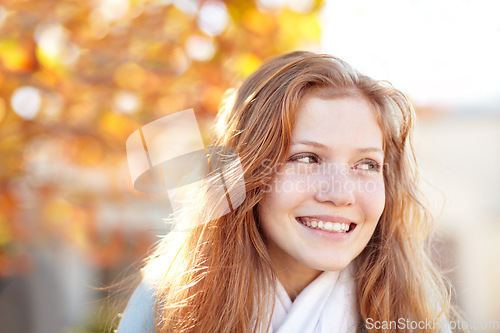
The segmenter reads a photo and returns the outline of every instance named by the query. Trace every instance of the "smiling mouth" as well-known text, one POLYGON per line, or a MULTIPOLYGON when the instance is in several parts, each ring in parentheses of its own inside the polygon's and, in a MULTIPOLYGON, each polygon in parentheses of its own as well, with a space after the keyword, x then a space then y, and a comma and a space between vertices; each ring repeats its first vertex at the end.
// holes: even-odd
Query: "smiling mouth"
POLYGON ((336 222, 324 221, 319 219, 307 217, 297 217, 296 220, 303 225, 311 229, 321 230, 333 233, 348 233, 354 230, 356 226, 356 223, 350 222, 336 222))

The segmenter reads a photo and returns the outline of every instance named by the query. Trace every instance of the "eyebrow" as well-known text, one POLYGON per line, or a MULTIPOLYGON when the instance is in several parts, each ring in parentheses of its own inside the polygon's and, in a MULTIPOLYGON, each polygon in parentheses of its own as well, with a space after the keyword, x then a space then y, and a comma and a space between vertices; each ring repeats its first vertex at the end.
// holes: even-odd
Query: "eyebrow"
MULTIPOLYGON (((298 142, 294 142, 290 143, 293 145, 297 145, 298 144, 312 146, 321 149, 327 149, 329 148, 325 145, 318 142, 312 141, 300 141, 298 142)), ((364 147, 356 149, 356 151, 361 152, 376 152, 380 153, 384 156, 384 152, 381 148, 375 147, 364 147)))

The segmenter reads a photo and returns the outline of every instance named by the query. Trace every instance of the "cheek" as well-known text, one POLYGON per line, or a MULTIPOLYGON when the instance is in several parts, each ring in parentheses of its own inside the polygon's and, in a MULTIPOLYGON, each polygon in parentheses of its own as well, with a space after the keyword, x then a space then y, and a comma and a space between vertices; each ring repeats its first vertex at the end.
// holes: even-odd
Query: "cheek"
POLYGON ((295 190, 295 182, 289 177, 282 175, 277 175, 265 188, 265 193, 261 201, 260 201, 258 210, 262 220, 268 220, 281 213, 288 210, 296 200, 297 194, 295 190))
POLYGON ((276 176, 271 183, 271 185, 267 194, 268 200, 276 205, 289 207, 307 197, 308 191, 308 183, 307 178, 300 175, 283 173, 276 176))
POLYGON ((293 215, 296 209, 307 197, 307 191, 301 188, 304 182, 302 177, 292 174, 281 173, 277 175, 269 184, 262 199, 258 205, 258 211, 261 225, 266 235, 271 230, 285 227, 290 221, 288 217, 293 215))
POLYGON ((366 187, 364 191, 360 193, 360 204, 364 212, 366 220, 369 222, 378 222, 379 219, 385 207, 385 189, 383 180, 372 183, 366 187))

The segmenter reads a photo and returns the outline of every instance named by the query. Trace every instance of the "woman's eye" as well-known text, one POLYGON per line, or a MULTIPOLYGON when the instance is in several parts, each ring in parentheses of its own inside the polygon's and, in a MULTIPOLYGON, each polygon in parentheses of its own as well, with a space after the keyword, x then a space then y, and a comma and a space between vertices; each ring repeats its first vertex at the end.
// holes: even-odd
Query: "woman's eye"
POLYGON ((366 160, 364 161, 359 162, 361 163, 356 164, 355 169, 365 171, 379 171, 380 169, 380 165, 378 162, 371 160, 366 160))
POLYGON ((319 158, 317 156, 310 154, 306 154, 308 155, 300 155, 292 156, 290 159, 290 161, 305 163, 310 164, 319 162, 319 158))

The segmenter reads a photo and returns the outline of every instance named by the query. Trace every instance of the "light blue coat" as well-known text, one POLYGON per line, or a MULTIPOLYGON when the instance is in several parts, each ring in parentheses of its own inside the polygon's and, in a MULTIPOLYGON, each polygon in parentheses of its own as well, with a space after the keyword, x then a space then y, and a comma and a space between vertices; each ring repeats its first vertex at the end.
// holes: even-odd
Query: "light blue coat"
POLYGON ((143 281, 137 288, 132 295, 123 315, 118 327, 117 333, 155 333, 155 324, 154 326, 155 318, 154 314, 155 312, 155 301, 156 297, 153 288, 143 281))

